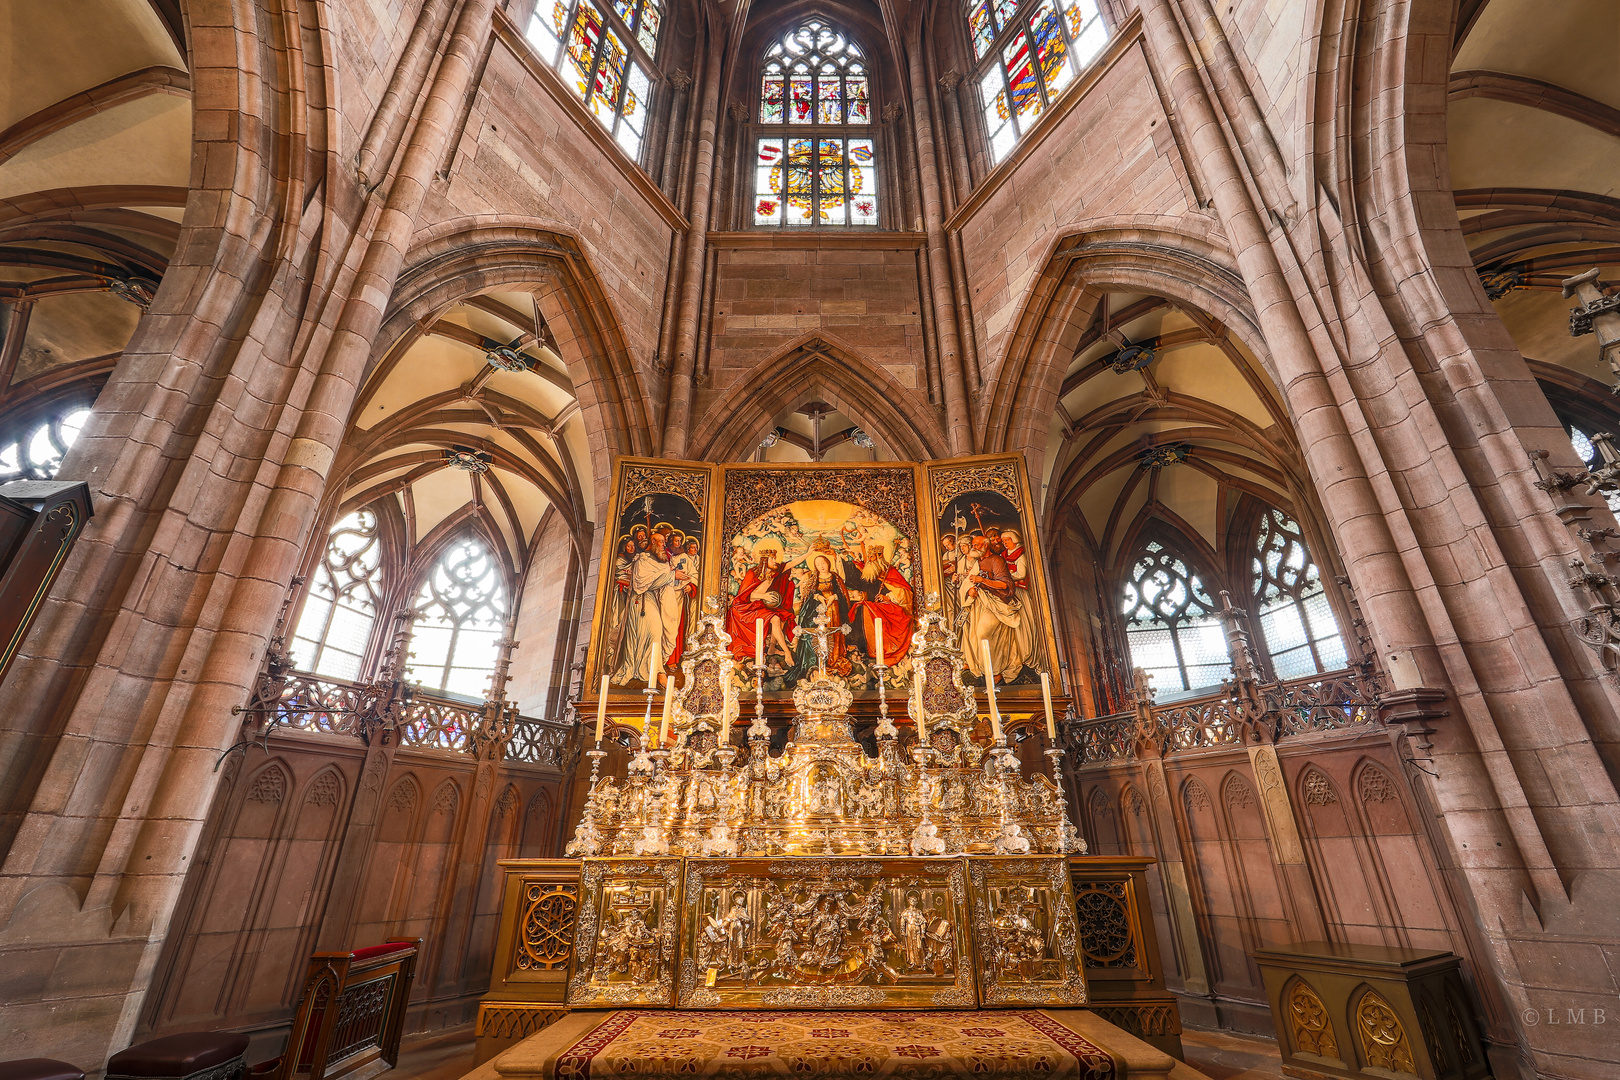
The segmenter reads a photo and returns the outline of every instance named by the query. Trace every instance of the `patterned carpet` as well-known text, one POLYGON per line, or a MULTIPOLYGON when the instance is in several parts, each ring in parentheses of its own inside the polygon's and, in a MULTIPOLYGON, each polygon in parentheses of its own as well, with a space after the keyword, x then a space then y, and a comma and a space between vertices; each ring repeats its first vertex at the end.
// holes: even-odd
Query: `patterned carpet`
POLYGON ((613 1014, 556 1059, 556 1077, 707 1077, 737 1080, 747 1077, 861 1077, 924 1078, 982 1077, 1111 1080, 1118 1072, 1108 1052, 1038 1011, 812 1012, 685 1012, 629 1010, 613 1014))

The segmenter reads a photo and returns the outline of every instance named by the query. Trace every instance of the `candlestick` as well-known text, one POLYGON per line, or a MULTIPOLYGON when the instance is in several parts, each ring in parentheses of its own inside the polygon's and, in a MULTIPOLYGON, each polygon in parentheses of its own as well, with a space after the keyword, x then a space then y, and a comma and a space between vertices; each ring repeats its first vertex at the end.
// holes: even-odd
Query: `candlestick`
POLYGON ((1053 704, 1052 700, 1050 678, 1048 672, 1042 671, 1040 675, 1048 738, 1052 743, 1056 744, 1056 735, 1053 704))
POLYGON ((606 712, 608 705, 609 675, 602 676, 597 714, 595 736, 595 742, 599 744, 602 740, 604 731, 606 712))

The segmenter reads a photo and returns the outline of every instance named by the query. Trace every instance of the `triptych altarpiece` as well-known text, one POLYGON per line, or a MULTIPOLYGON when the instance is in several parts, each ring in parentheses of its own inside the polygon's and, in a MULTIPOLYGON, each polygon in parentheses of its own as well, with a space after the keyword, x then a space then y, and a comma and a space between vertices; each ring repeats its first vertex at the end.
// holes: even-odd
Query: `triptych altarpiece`
POLYGON ((917 618, 935 602, 961 645, 966 685, 983 688, 987 641, 999 693, 1014 703, 1039 701, 1041 672, 1060 688, 1044 566, 1035 539, 1036 508, 1021 455, 1000 455, 920 463, 716 464, 622 457, 616 460, 584 685, 586 701, 594 705, 606 676, 610 701, 639 709, 649 679, 678 678, 687 637, 711 597, 727 620, 738 692, 754 693, 756 654, 764 653, 766 700, 784 701, 819 662, 812 627, 822 617, 837 631, 826 659, 827 670, 846 683, 858 703, 876 697, 880 639, 890 693, 903 696, 911 677, 908 654, 917 618))

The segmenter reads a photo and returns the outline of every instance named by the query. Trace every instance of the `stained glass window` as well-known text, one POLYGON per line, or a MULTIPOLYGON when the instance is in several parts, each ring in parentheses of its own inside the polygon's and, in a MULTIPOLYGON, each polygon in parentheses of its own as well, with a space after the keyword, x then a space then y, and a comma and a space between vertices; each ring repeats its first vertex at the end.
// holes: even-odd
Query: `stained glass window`
POLYGON ((554 66, 624 151, 633 158, 639 157, 646 130, 652 84, 649 72, 657 55, 658 31, 663 16, 661 0, 611 0, 606 11, 594 0, 540 0, 527 31, 528 40, 545 62, 554 66))
POLYGON ((296 668, 322 676, 358 680, 382 598, 382 559, 377 517, 373 511, 362 508, 345 516, 331 530, 323 558, 315 573, 289 648, 296 668))
POLYGON ((1198 573, 1182 558, 1155 541, 1147 544, 1138 558, 1125 585, 1122 610, 1126 623, 1127 639, 1133 666, 1143 668, 1152 678, 1157 691, 1183 692, 1214 687, 1230 674, 1231 666, 1225 631, 1214 604, 1198 573))
POLYGON ((768 48, 761 73, 758 122, 768 132, 757 140, 754 224, 759 225, 817 226, 878 225, 877 174, 873 139, 857 136, 872 123, 870 77, 862 51, 842 33, 823 20, 813 18, 768 48), (768 133, 773 126, 787 129, 781 134, 768 133))
POLYGON ((1317 566, 1311 559, 1298 523, 1279 510, 1269 507, 1262 517, 1253 556, 1254 590, 1260 635, 1270 657, 1273 674, 1277 679, 1289 679, 1346 668, 1348 663, 1343 641, 1317 566))
POLYGON ((1024 132, 1074 80, 1080 70, 1100 52, 1107 39, 1107 29, 1100 16, 1096 0, 969 0, 966 10, 969 35, 977 57, 984 63, 978 77, 986 132, 994 162, 1004 159, 1024 132))
POLYGON ((486 695, 507 614, 506 590, 495 555, 477 538, 469 535, 452 543, 428 574, 417 595, 410 645, 412 659, 407 669, 407 678, 425 687, 476 698, 486 695))
POLYGON ((16 480, 46 480, 54 478, 68 449, 76 439, 91 413, 88 407, 76 406, 39 420, 0 442, 0 483, 16 480))

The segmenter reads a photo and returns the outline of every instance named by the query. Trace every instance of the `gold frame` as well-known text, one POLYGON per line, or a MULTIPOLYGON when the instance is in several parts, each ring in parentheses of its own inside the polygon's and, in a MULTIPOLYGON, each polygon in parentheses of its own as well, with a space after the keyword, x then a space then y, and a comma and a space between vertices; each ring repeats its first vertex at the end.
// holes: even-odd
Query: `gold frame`
MULTIPOLYGON (((1033 501, 1024 455, 1017 453, 957 458, 921 463, 924 482, 919 490, 925 510, 920 514, 927 554, 922 563, 933 580, 932 591, 940 591, 939 561, 940 539, 938 520, 943 508, 956 494, 940 496, 952 474, 980 472, 989 469, 1010 468, 1012 482, 1019 497, 1012 501, 1024 524, 1023 537, 1029 560, 1030 593, 1040 611, 1039 634, 1044 663, 1034 666, 1050 674, 1054 699, 1066 697, 1059 666, 1060 655, 1052 617, 1050 592, 1039 540, 1039 508, 1033 501)), ((998 700, 1012 700, 1039 708, 1041 697, 1039 682, 997 687, 998 700)), ((969 688, 975 695, 983 693, 983 687, 969 684, 969 688)), ((969 490, 995 490, 991 488, 974 488, 969 490)))

